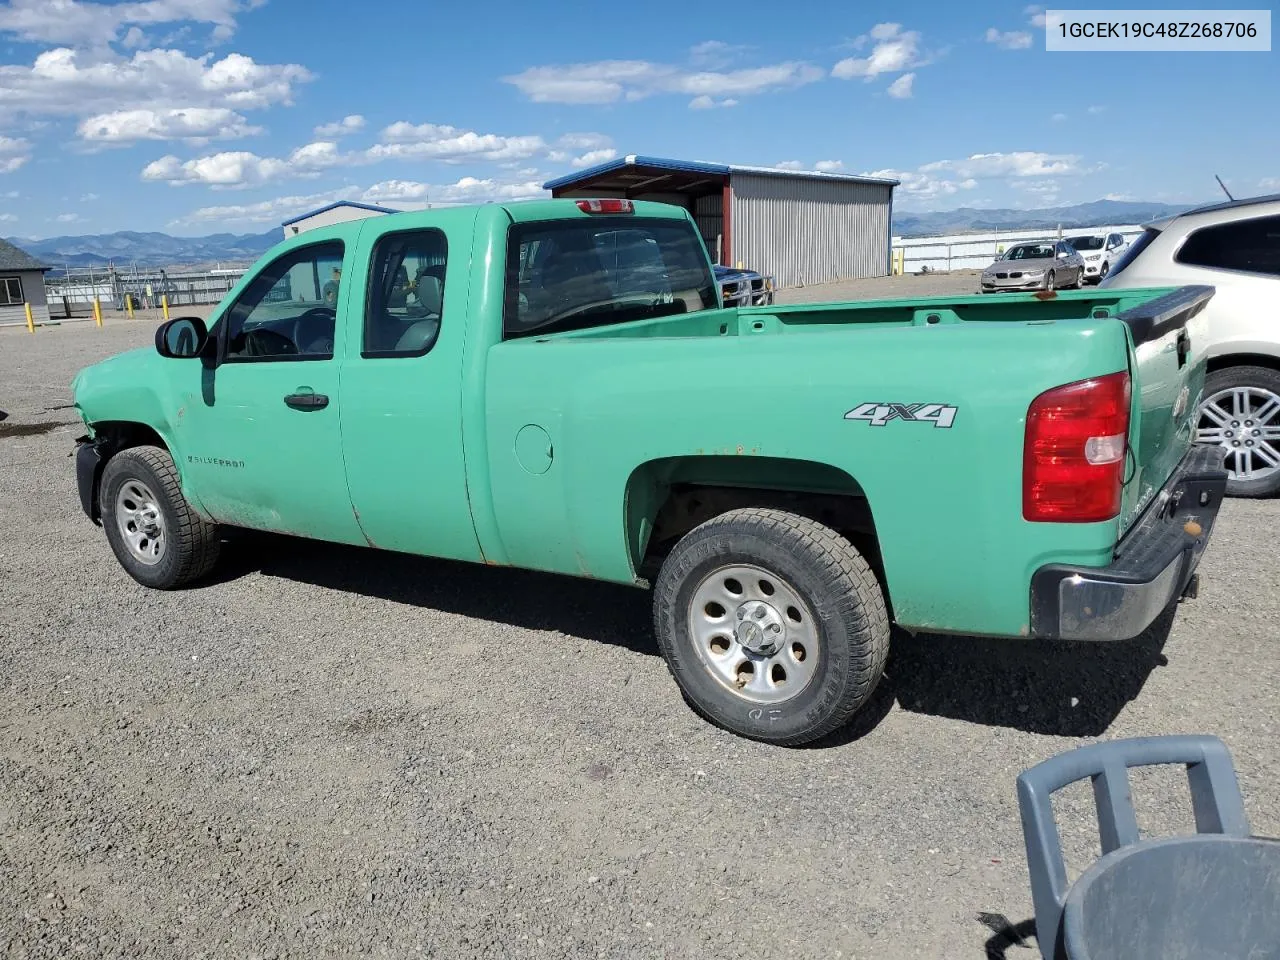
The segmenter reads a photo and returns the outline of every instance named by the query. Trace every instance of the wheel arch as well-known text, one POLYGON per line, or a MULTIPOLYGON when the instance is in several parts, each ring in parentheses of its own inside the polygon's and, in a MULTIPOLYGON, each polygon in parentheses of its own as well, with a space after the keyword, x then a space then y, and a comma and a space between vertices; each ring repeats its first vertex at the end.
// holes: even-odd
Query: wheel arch
POLYGON ((1254 366, 1267 368, 1280 373, 1280 356, 1257 353, 1227 353, 1209 358, 1207 364, 1206 373, 1210 374, 1234 367, 1245 366, 1254 366))
POLYGON ((891 597, 884 571, 872 507, 862 486, 846 471, 819 461, 744 455, 696 455, 654 459, 638 466, 628 478, 624 503, 627 543, 633 568, 639 576, 651 580, 665 555, 685 533, 714 516, 743 507, 771 507, 804 516, 838 531, 860 551, 880 581, 892 617, 891 597))
MULTIPOLYGON (((91 423, 94 445, 98 453, 91 484, 91 518, 96 521, 101 518, 100 487, 103 472, 108 462, 121 451, 137 446, 158 446, 173 455, 172 447, 159 431, 147 424, 135 421, 111 420, 91 423)), ((182 476, 181 466, 175 463, 182 476)))

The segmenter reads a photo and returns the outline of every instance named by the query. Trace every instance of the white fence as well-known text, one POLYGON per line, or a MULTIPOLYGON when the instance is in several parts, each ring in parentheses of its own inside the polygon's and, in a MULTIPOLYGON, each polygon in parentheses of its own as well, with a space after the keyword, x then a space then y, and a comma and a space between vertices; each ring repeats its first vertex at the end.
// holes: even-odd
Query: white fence
POLYGON ((907 238, 893 236, 892 243, 895 268, 907 273, 917 273, 925 269, 932 271, 944 271, 968 269, 982 269, 991 264, 1011 243, 1090 234, 1120 233, 1129 242, 1142 233, 1141 225, 1127 224, 1033 230, 1017 230, 907 238))

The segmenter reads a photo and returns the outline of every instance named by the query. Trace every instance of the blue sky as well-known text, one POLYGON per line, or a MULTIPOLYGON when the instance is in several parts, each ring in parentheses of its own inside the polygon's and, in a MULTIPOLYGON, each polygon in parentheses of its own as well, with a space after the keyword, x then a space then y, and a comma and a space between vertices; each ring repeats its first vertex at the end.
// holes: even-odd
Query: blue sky
POLYGON ((790 3, 742 0, 717 18, 665 0, 620 9, 586 2, 441 4, 395 0, 358 4, 327 0, 0 0, 0 234, 32 237, 133 229, 183 234, 263 232, 298 212, 344 197, 401 207, 536 196, 546 178, 629 152, 768 166, 783 165, 900 177, 897 206, 919 210, 975 206, 1036 207, 1104 198, 1188 201, 1217 198, 1216 171, 1237 196, 1280 191, 1280 64, 1277 53, 1048 53, 1039 9, 1019 3, 790 3))

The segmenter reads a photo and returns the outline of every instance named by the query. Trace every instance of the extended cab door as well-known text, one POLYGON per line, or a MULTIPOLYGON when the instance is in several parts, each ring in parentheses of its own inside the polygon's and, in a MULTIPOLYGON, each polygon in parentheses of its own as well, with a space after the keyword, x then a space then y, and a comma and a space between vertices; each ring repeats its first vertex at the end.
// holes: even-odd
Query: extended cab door
POLYGON ((345 319, 345 287, 351 253, 339 239, 327 239, 288 250, 261 270, 217 320, 213 331, 218 347, 218 363, 204 368, 199 391, 178 415, 184 436, 185 474, 202 504, 218 521, 239 526, 351 543, 364 542, 351 510, 342 460, 339 427, 339 367, 342 345, 336 334, 345 319))
POLYGON ((464 344, 476 331, 468 326, 470 247, 476 215, 475 209, 431 211, 429 225, 405 228, 400 217, 390 226, 378 217, 364 222, 359 242, 357 279, 352 287, 343 374, 342 431, 348 486, 359 524, 370 546, 476 562, 482 558, 472 521, 463 448, 464 344))

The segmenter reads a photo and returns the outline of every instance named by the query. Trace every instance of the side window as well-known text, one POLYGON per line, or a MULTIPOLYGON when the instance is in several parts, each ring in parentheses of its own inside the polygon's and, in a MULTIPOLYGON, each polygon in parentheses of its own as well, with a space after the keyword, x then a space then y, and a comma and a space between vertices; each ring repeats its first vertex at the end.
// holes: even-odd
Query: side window
POLYGON ((24 299, 21 278, 15 277, 0 277, 0 305, 20 304, 25 303, 24 299))
POLYGON ((1184 241, 1175 258, 1180 263, 1219 269, 1227 269, 1280 277, 1280 215, 1232 222, 1203 228, 1194 232, 1184 241))
POLYGON ((365 311, 362 356, 381 358, 422 356, 432 348, 438 338, 444 302, 447 255, 447 242, 443 231, 432 229, 388 234, 378 240, 373 253, 365 311))
POLYGON ((333 357, 337 301, 342 282, 343 243, 330 241, 297 249, 272 262, 254 278, 225 316, 227 327, 227 361, 292 360, 325 360, 333 357))

